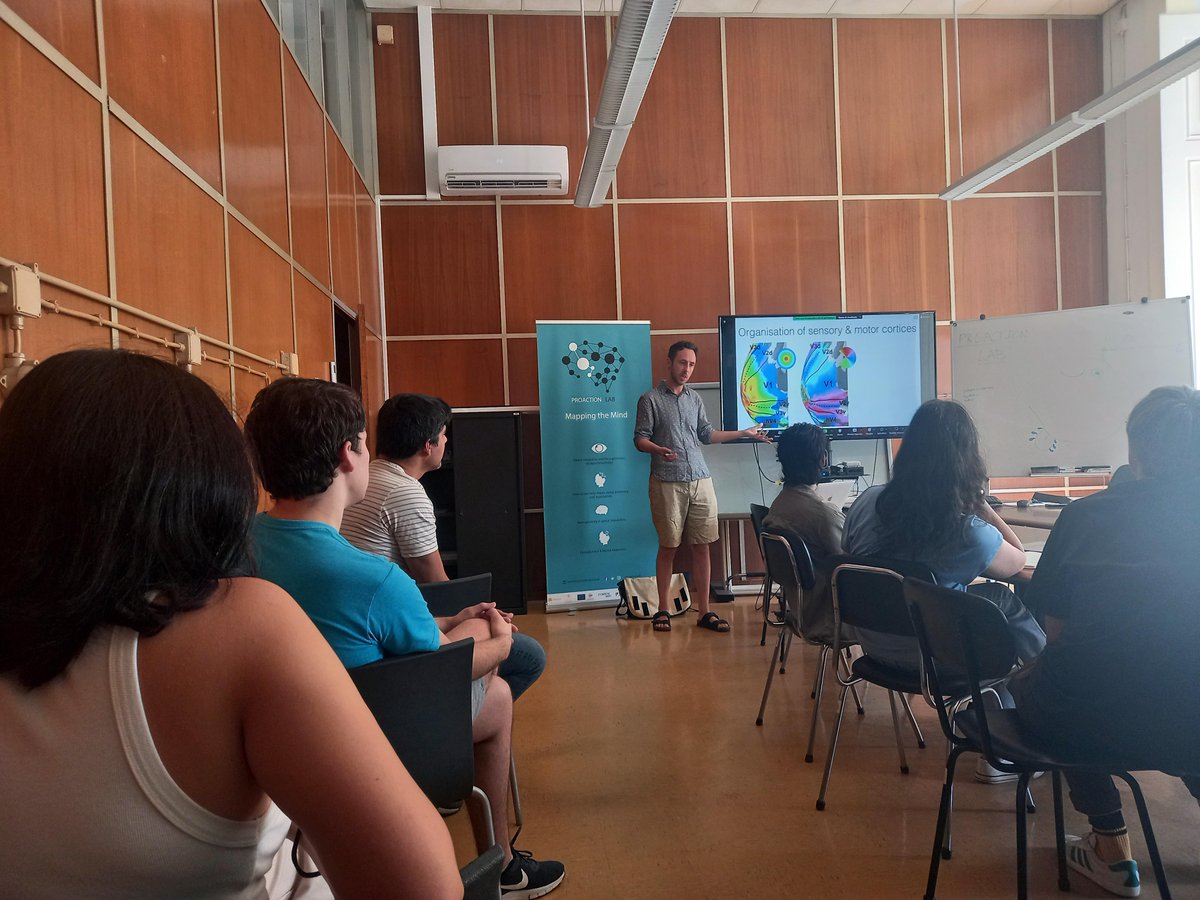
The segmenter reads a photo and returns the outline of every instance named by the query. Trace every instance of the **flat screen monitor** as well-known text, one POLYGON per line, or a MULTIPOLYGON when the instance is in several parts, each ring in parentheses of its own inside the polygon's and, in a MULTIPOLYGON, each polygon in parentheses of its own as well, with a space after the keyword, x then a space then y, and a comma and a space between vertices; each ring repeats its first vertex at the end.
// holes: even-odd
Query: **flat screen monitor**
POLYGON ((801 422, 817 423, 831 438, 855 439, 901 436, 919 404, 936 397, 935 312, 912 312, 723 316, 719 317, 722 428, 737 431, 757 424, 774 433, 801 422))

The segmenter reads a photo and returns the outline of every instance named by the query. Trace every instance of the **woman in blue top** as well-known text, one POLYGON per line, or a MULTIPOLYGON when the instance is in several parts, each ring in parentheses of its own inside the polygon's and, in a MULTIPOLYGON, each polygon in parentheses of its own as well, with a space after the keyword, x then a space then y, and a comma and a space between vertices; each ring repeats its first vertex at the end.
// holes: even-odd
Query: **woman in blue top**
MULTIPOLYGON (((870 488, 857 499, 847 517, 843 540, 844 551, 858 555, 877 555, 916 561, 928 566, 941 586, 978 593, 995 603, 1006 615, 1021 657, 1027 661, 1039 655, 1045 645, 1045 634, 1010 588, 993 582, 970 585, 978 575, 1005 579, 1021 571, 1025 564, 1025 550, 1014 532, 985 502, 987 471, 980 451, 977 431, 965 408, 956 402, 936 399, 924 403, 913 416, 897 457, 889 484, 870 488)), ((884 662, 915 668, 920 663, 915 641, 894 638, 863 641, 865 651, 884 662)))

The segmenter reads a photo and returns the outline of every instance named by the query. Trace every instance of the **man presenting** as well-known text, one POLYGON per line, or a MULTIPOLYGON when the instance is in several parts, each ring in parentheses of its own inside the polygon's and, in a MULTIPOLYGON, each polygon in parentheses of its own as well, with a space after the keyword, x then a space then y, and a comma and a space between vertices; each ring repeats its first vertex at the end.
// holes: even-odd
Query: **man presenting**
MULTIPOLYGON (((439 552, 433 503, 418 479, 442 466, 448 440, 446 430, 452 414, 449 405, 439 398, 418 394, 399 394, 386 401, 379 410, 376 431, 376 458, 369 463, 369 486, 362 500, 346 510, 340 533, 354 546, 403 566, 418 584, 449 581, 439 552)), ((509 685, 514 701, 539 677, 546 664, 545 650, 533 637, 515 632, 509 656, 500 665, 498 673, 509 685)))
MULTIPOLYGON (((687 386, 696 366, 698 348, 694 343, 679 340, 668 349, 668 377, 639 398, 633 443, 639 451, 651 454, 650 507, 660 544, 656 561, 656 576, 659 600, 668 596, 676 551, 683 544, 691 545, 693 593, 700 616, 698 626, 712 631, 729 632, 730 624, 709 609, 711 563, 708 545, 717 540, 717 505, 710 475, 699 445, 726 442, 746 437, 769 442, 759 426, 737 431, 715 431, 708 420, 700 396, 687 386)), ((670 614, 662 608, 651 618, 654 631, 670 632, 670 614)))

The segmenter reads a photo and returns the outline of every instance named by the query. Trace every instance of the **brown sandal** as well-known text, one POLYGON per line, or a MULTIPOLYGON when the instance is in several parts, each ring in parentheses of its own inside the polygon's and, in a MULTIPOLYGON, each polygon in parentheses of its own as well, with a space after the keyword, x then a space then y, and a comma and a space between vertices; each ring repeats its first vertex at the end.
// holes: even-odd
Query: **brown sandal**
POLYGON ((672 628, 669 611, 660 610, 651 617, 652 627, 655 632, 670 632, 672 628))
POLYGON ((716 613, 710 610, 700 617, 697 623, 698 627, 720 633, 726 633, 730 631, 730 625, 728 621, 719 617, 716 613))

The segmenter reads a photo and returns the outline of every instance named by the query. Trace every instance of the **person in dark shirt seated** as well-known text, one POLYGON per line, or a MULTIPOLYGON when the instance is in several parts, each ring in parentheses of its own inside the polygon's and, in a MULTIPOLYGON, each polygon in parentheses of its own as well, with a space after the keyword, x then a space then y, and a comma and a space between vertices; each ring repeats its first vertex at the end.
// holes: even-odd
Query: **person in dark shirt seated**
MULTIPOLYGON (((1022 725, 1045 745, 1075 752, 1090 748, 1135 756, 1151 752, 1154 764, 1193 775, 1183 778, 1193 796, 1200 796, 1200 698, 1195 689, 1200 680, 1200 554, 1200 392, 1183 386, 1157 388, 1135 406, 1127 423, 1130 465, 1136 478, 1070 504, 1062 512, 1046 544, 1026 597, 1032 607, 1044 616, 1049 643, 1035 667, 1012 684, 1022 725)), ((1072 805, 1087 816, 1093 832, 1067 849, 1071 867, 1117 896, 1138 897, 1140 886, 1117 791, 1109 775, 1067 774, 1072 805)))
POLYGON ((828 463, 828 440, 821 428, 809 423, 792 425, 777 437, 777 455, 783 472, 784 488, 772 503, 763 527, 771 532, 802 540, 807 547, 812 559, 816 580, 809 609, 800 611, 805 634, 815 640, 833 639, 832 606, 828 596, 828 559, 840 553, 845 517, 841 511, 817 496, 813 486, 820 480, 821 469, 828 463))

